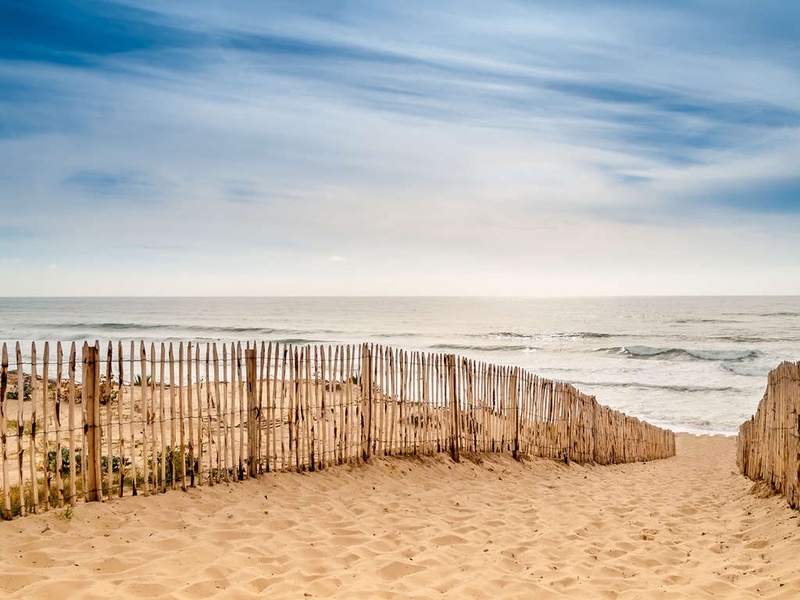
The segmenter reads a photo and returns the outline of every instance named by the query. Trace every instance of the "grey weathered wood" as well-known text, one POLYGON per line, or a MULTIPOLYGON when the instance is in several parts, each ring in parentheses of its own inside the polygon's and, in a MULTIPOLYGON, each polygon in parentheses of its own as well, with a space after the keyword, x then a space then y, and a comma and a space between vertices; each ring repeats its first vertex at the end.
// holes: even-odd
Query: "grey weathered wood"
POLYGON ((61 342, 57 342, 56 358, 57 362, 56 371, 56 383, 54 413, 56 432, 56 457, 55 468, 56 472, 57 504, 59 508, 63 507, 64 501, 64 485, 62 473, 63 464, 62 449, 62 401, 63 357, 63 351, 61 342))
POLYGON ((150 493, 149 470, 149 461, 150 457, 149 448, 149 431, 150 409, 147 394, 150 388, 150 383, 148 382, 146 349, 143 340, 140 344, 140 366, 141 370, 140 381, 140 396, 141 410, 142 432, 142 460, 143 482, 144 495, 146 496, 150 493))
POLYGON ((246 428, 245 415, 247 400, 245 393, 245 385, 243 373, 243 361, 246 357, 242 349, 240 341, 237 345, 237 358, 236 362, 237 368, 238 394, 238 414, 239 424, 238 428, 239 432, 238 453, 236 463, 238 464, 239 478, 242 479, 246 472, 244 464, 245 459, 244 454, 244 440, 246 428))
POLYGON ((107 462, 106 467, 106 487, 107 491, 106 498, 110 499, 112 497, 113 475, 113 440, 112 417, 112 404, 111 400, 113 379, 112 367, 113 355, 113 346, 110 340, 107 347, 106 366, 106 376, 101 389, 101 395, 97 402, 101 403, 104 398, 106 402, 106 430, 101 432, 101 437, 106 437, 106 445, 107 451, 106 458, 107 462))
POLYGON ((86 438, 86 446, 83 458, 83 469, 86 473, 86 486, 85 495, 88 502, 98 501, 102 500, 102 467, 101 457, 102 451, 100 431, 99 366, 99 350, 96 346, 85 343, 83 347, 82 368, 82 401, 85 406, 86 414, 85 434, 86 438))
POLYGON ((159 379, 158 386, 159 390, 158 399, 158 408, 156 412, 158 420, 158 426, 160 442, 160 456, 157 462, 160 469, 160 482, 157 488, 163 493, 167 491, 166 473, 167 453, 165 403, 165 356, 166 352, 165 345, 162 341, 160 345, 159 362, 159 379))
POLYGON ((460 462, 460 413, 457 392, 457 384, 456 359, 455 355, 448 355, 447 360, 449 381, 450 399, 450 403, 452 415, 451 420, 451 458, 456 462, 460 462))
MULTIPOLYGON (((186 433, 185 412, 184 408, 185 404, 184 389, 184 343, 180 342, 178 350, 178 369, 177 388, 178 416, 178 432, 180 444, 180 452, 179 456, 181 479, 181 490, 185 492, 187 488, 186 479, 186 433)), ((191 390, 191 381, 188 381, 187 390, 191 390)), ((176 383, 173 380, 173 388, 176 383)))
POLYGON ((260 429, 260 410, 257 403, 258 397, 256 386, 258 377, 257 368, 257 353, 255 349, 246 350, 247 404, 247 417, 248 447, 247 468, 249 477, 256 477, 258 473, 260 429))
POLYGON ((12 517, 11 511, 10 490, 8 459, 8 440, 7 433, 6 398, 8 383, 8 354, 6 342, 2 345, 2 364, 0 372, 0 441, 2 445, 3 498, 4 506, 2 517, 7 520, 12 517))
MULTIPOLYGON (((132 495, 136 496, 138 493, 137 484, 138 486, 137 477, 138 471, 137 467, 136 436, 137 406, 135 392, 135 366, 136 362, 135 357, 135 343, 132 339, 130 344, 129 367, 129 372, 130 382, 129 386, 130 394, 130 450, 131 472, 131 481, 132 495)), ((140 408, 139 413, 141 416, 141 394, 140 397, 140 408)))
POLYGON ((43 351, 42 395, 42 410, 44 461, 44 506, 45 510, 49 510, 51 505, 51 496, 52 474, 50 470, 50 463, 48 453, 50 448, 49 415, 49 357, 50 351, 49 342, 45 340, 43 351))
POLYGON ((217 434, 216 461, 217 468, 216 479, 217 482, 221 481, 221 472, 223 468, 223 458, 221 454, 223 443, 222 441, 223 433, 222 402, 220 392, 219 369, 219 358, 216 343, 212 343, 213 357, 214 387, 216 398, 217 434))
POLYGON ((68 366, 69 388, 69 406, 68 411, 69 443, 69 462, 70 484, 69 501, 71 506, 75 506, 77 501, 76 463, 75 448, 75 439, 76 435, 75 426, 75 400, 76 390, 75 386, 76 366, 76 344, 72 341, 70 349, 68 366))
MULTIPOLYGON (((171 479, 170 486, 173 491, 177 486, 178 463, 177 458, 178 455, 176 427, 176 390, 180 385, 180 378, 176 386, 175 372, 175 366, 173 345, 170 341, 168 348, 169 378, 169 442, 171 465, 171 479)), ((180 462, 184 463, 182 450, 181 446, 180 462)), ((165 454, 165 463, 167 458, 165 454)))
MULTIPOLYGON (((29 465, 32 496, 32 506, 34 514, 38 514, 39 510, 39 488, 37 480, 36 455, 36 436, 38 424, 37 413, 37 353, 35 343, 31 343, 31 431, 29 437, 29 465)), ((20 491, 21 498, 23 490, 21 486, 20 491)))
MULTIPOLYGON (((117 362, 118 374, 118 388, 117 408, 119 447, 119 487, 118 494, 121 498, 124 494, 126 454, 126 447, 123 422, 124 418, 124 362, 122 341, 118 341, 118 348, 117 362)), ((132 385, 129 390, 132 397, 132 385)), ((109 488, 109 495, 111 493, 109 488)))
POLYGON ((17 457, 20 497, 20 516, 26 515, 26 506, 22 492, 25 488, 24 463, 24 404, 23 400, 24 396, 24 378, 22 353, 20 343, 16 342, 17 387, 17 436, 16 440, 17 452, 17 457))

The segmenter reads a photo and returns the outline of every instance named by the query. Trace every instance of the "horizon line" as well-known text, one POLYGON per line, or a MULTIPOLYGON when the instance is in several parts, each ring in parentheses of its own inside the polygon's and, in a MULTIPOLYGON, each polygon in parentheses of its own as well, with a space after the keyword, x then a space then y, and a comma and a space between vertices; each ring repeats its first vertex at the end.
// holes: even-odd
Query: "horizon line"
POLYGON ((410 294, 406 295, 376 294, 350 295, 330 294, 316 294, 294 295, 290 294, 270 295, 243 294, 237 295, 105 295, 0 295, 0 300, 20 299, 363 299, 372 298, 395 299, 518 299, 522 300, 571 299, 649 298, 800 298, 800 294, 772 293, 750 294, 720 293, 718 294, 623 294, 547 295, 431 295, 410 294))

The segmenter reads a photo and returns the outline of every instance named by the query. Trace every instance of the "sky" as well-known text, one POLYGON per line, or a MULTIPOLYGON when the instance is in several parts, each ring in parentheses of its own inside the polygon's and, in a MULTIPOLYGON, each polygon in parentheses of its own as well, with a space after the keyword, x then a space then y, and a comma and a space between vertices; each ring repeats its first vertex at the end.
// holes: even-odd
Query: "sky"
POLYGON ((713 0, 692 2, 447 0, 433 1, 128 2, 0 1, 0 296, 158 295, 467 295, 540 296, 800 294, 800 2, 713 0))

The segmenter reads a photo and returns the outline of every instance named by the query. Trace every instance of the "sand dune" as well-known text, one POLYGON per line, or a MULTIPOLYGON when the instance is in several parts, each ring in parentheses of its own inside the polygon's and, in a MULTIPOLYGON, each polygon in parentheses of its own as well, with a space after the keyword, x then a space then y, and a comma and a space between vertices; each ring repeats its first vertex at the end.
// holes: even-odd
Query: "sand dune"
POLYGON ((374 459, 370 466, 345 466, 319 473, 267 475, 255 481, 75 507, 70 518, 61 510, 1 524, 4 557, 0 563, 0 595, 16 598, 101 598, 116 597, 209 598, 565 598, 682 598, 686 597, 793 598, 800 596, 800 518, 779 497, 759 498, 749 493, 751 483, 735 471, 733 438, 679 436, 677 457, 661 461, 605 467, 569 465, 543 460, 519 462, 496 456, 454 464, 444 456, 426 459, 374 459))

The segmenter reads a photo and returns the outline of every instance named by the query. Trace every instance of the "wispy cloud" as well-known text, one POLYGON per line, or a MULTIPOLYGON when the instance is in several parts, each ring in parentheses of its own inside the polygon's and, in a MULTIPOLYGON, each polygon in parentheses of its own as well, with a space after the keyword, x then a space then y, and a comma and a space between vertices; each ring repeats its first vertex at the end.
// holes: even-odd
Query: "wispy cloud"
POLYGON ((0 23, 0 51, 5 59, 45 62, 69 66, 93 66, 100 58, 126 53, 184 47, 199 43, 201 37, 195 32, 163 18, 158 13, 111 1, 95 2, 89 5, 71 0, 46 0, 30 3, 4 1, 1 6, 3 19, 0 23))
MULTIPOLYGON (((800 163, 799 7, 782 3, 716 2, 643 5, 624 1, 526 3, 503 1, 489 4, 451 0, 398 6, 361 2, 319 4, 242 2, 231 8, 208 2, 0 3, 0 203, 7 227, 24 227, 49 242, 38 250, 65 273, 80 223, 102 257, 136 245, 159 248, 169 239, 160 264, 192 271, 224 251, 241 252, 273 273, 311 273, 319 259, 337 247, 353 276, 370 277, 369 256, 412 279, 422 257, 450 265, 455 277, 509 260, 518 273, 537 274, 606 261, 610 272, 637 270, 644 255, 661 262, 676 236, 704 232, 691 248, 711 259, 723 245, 736 256, 742 226, 789 236, 798 215, 796 165, 800 163)), ((742 262, 731 260, 728 280, 742 262)))
POLYGON ((137 208, 159 202, 154 193, 154 184, 140 173, 120 171, 81 170, 73 173, 64 179, 62 183, 63 187, 73 190, 75 201, 79 204, 88 203, 95 207, 116 209, 129 207, 137 208))

